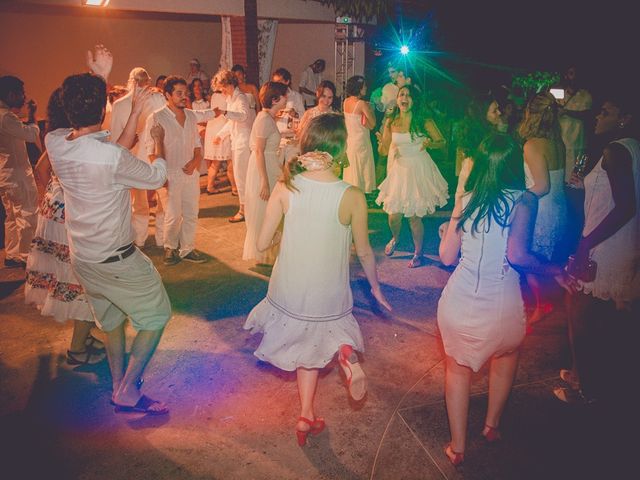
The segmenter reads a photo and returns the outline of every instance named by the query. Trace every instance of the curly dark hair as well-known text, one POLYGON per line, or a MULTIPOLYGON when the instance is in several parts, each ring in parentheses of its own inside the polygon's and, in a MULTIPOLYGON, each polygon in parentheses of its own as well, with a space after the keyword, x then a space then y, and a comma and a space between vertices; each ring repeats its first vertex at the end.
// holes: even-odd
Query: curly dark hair
POLYGON ((107 90, 106 83, 102 77, 91 73, 86 73, 68 76, 64 81, 62 87, 62 98, 64 110, 71 125, 74 129, 77 129, 94 125, 99 124, 103 121, 107 98, 107 90))
POLYGON ((165 79, 164 88, 164 93, 171 95, 173 92, 176 85, 181 84, 188 87, 187 81, 182 77, 174 75, 170 75, 165 79))
POLYGON ((365 78, 360 75, 356 75, 351 77, 347 80, 345 91, 347 96, 359 96, 362 89, 365 83, 365 78))
POLYGON ((64 110, 63 97, 63 87, 58 87, 50 96, 47 106, 47 131, 49 132, 61 128, 70 128, 71 124, 64 110))

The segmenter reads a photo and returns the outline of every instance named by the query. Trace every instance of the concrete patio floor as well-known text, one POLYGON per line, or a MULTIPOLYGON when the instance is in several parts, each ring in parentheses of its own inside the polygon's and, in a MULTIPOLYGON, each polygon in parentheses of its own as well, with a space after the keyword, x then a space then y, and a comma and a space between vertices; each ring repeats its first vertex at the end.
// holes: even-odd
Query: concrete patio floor
POLYGON ((446 219, 444 212, 426 219, 425 249, 431 261, 421 268, 407 269, 412 244, 406 224, 397 253, 389 259, 381 253, 389 235, 383 211, 370 210, 371 241, 378 259, 379 278, 395 312, 386 315, 374 308, 363 272, 355 259, 351 272, 356 317, 360 323, 366 343, 363 367, 368 374, 369 392, 364 405, 351 405, 335 361, 322 372, 316 402, 317 413, 326 419, 327 429, 302 448, 297 446, 293 430, 299 410, 295 376, 258 361, 252 354, 260 339, 241 329, 247 313, 266 293, 269 270, 241 260, 245 225, 226 222, 235 211, 236 198, 227 193, 214 196, 202 195, 196 247, 212 257, 202 266, 183 262, 170 268, 162 265, 162 250, 151 245, 144 249, 158 267, 172 301, 174 315, 145 374, 144 393, 167 402, 172 413, 161 417, 114 413, 110 403, 110 379, 106 361, 92 367, 70 367, 64 360, 72 328, 39 315, 36 309, 23 303, 23 270, 0 269, 0 477, 7 479, 294 479, 457 479, 638 478, 629 467, 625 432, 638 437, 629 421, 636 418, 613 406, 581 407, 565 405, 555 399, 551 388, 561 384, 557 372, 570 364, 562 304, 525 339, 515 386, 502 422, 503 442, 488 445, 480 435, 486 403, 487 378, 485 369, 474 377, 465 466, 455 469, 446 459, 442 447, 449 439, 445 406, 443 354, 436 325, 437 300, 451 272, 437 261, 437 227, 446 219))

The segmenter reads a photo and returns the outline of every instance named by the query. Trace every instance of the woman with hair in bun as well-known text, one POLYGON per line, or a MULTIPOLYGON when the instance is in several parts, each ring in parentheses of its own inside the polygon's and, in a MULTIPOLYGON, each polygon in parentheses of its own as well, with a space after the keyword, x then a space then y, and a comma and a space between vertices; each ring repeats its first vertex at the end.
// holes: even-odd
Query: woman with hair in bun
POLYGON ((270 196, 264 221, 257 242, 257 250, 264 251, 280 241, 280 251, 270 279, 267 296, 250 313, 243 328, 264 334, 255 356, 285 371, 296 371, 301 410, 295 429, 299 446, 305 445, 308 434, 317 435, 325 428, 325 421, 316 415, 314 402, 319 370, 327 365, 336 355, 345 374, 350 395, 356 401, 362 400, 366 393, 365 377, 356 353, 364 350, 362 334, 352 313, 353 301, 349 280, 349 259, 352 240, 375 299, 386 308, 391 309, 381 290, 376 273, 375 259, 368 237, 367 206, 363 192, 335 176, 344 158, 346 130, 342 115, 324 114, 310 120, 301 137, 301 154, 290 162, 283 178, 276 186, 270 196), (282 221, 284 225, 281 240, 276 233, 282 221))

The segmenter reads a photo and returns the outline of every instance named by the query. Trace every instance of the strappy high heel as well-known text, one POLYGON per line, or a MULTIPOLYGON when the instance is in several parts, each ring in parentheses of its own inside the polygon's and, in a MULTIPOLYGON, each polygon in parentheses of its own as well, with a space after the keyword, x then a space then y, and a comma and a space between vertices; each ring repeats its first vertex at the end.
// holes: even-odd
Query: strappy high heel
POLYGON ((310 429, 305 431, 298 430, 296 427, 296 431, 295 429, 298 445, 302 447, 306 444, 308 434, 317 435, 323 431, 325 427, 324 419, 320 418, 316 418, 313 420, 301 416, 297 419, 309 425, 310 429))
POLYGON ((338 358, 340 364, 345 374, 347 386, 351 398, 355 401, 359 401, 363 399, 366 394, 366 376, 359 363, 358 358, 351 345, 342 345, 340 348, 338 358))
POLYGON ((486 440, 490 443, 496 442, 501 440, 501 433, 497 427, 493 427, 487 424, 485 424, 482 434, 486 440))
POLYGON ((464 452, 458 452, 454 451, 450 442, 445 447, 444 452, 447 457, 453 466, 457 466, 461 465, 464 461, 464 452))

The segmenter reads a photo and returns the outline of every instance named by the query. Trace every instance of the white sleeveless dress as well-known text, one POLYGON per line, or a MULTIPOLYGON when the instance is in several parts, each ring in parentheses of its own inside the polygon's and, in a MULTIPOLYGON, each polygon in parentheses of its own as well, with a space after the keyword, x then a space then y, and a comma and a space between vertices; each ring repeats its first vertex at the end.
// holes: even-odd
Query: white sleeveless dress
POLYGON ((564 183, 565 173, 564 168, 556 170, 549 170, 550 188, 548 193, 539 199, 537 216, 533 234, 532 251, 543 256, 548 261, 552 260, 558 245, 565 237, 567 220, 567 204, 564 191, 564 183))
POLYGON ((289 193, 289 208, 284 218, 284 228, 279 255, 276 261, 269 284, 267 297, 254 307, 246 321, 243 328, 264 334, 255 356, 283 370, 292 371, 299 367, 310 368, 321 368, 331 361, 341 345, 350 345, 359 351, 363 351, 363 341, 359 326, 352 314, 353 300, 349 282, 349 259, 352 240, 351 227, 340 223, 338 215, 339 206, 344 193, 351 185, 341 181, 328 183, 311 180, 301 174, 294 177, 293 184, 298 190, 289 193))
POLYGON ((243 260, 255 259, 259 263, 272 264, 277 253, 277 249, 270 249, 264 252, 259 252, 256 246, 258 237, 265 215, 267 202, 260 198, 260 177, 257 166, 255 153, 257 137, 266 139, 265 152, 265 163, 270 190, 271 192, 282 173, 282 162, 278 154, 278 150, 281 136, 274 119, 265 111, 260 111, 257 116, 252 128, 250 139, 251 151, 247 172, 245 196, 245 215, 246 233, 243 252, 243 260))
MULTIPOLYGON (((635 191, 636 215, 611 236, 590 250, 590 258, 597 263, 596 276, 594 282, 582 283, 583 292, 604 300, 613 300, 619 302, 629 302, 640 298, 640 142, 631 138, 625 138, 614 142, 620 144, 628 150, 632 159, 632 172, 635 191)), ((585 223, 582 236, 588 236, 615 207, 607 172, 602 168, 602 157, 584 180, 585 190, 585 223)))
POLYGON ((404 133, 392 132, 392 139, 389 152, 387 168, 387 176, 379 187, 380 192, 376 200, 377 205, 383 204, 383 210, 389 214, 396 214, 401 213, 406 217, 418 216, 423 217, 434 212, 436 208, 446 205, 449 196, 447 183, 427 151, 422 148, 424 137, 416 137, 412 139, 409 132, 404 133))
MULTIPOLYGON (((468 367, 477 372, 489 358, 515 350, 524 338, 526 320, 518 273, 508 263, 506 256, 509 228, 503 229, 493 220, 489 228, 485 219, 480 222, 477 233, 472 231, 473 216, 465 222, 462 237, 460 262, 447 282, 438 304, 437 319, 446 354, 454 358, 457 363, 468 367)), ((511 205, 515 204, 521 193, 513 191, 511 205)), ((461 199, 465 207, 471 195, 466 195, 461 199)))
POLYGON ((362 114, 349 113, 345 112, 344 114, 347 133, 347 146, 346 150, 349 166, 344 169, 343 176, 344 181, 359 188, 365 193, 369 193, 376 189, 375 169, 373 151, 370 138, 370 131, 366 127, 362 125, 362 114))

